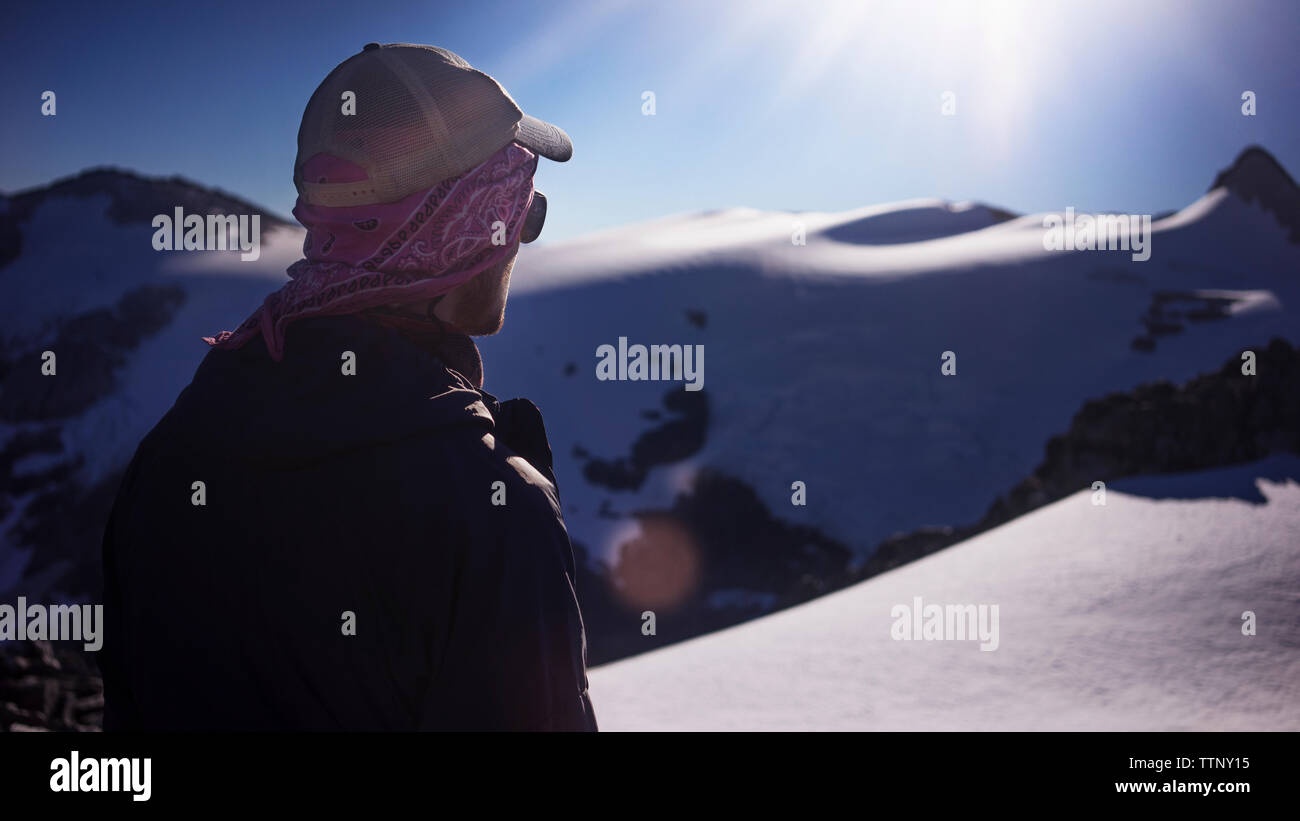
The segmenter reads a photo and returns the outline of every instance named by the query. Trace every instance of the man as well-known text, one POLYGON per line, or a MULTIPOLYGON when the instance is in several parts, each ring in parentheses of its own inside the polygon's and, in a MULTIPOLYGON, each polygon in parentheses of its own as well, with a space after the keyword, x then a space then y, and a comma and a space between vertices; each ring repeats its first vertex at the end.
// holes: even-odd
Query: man
POLYGON ((531 184, 539 155, 565 162, 573 149, 564 131, 523 114, 497 82, 448 51, 424 46, 371 44, 331 72, 307 103, 299 135, 294 216, 308 228, 303 258, 288 269, 291 279, 236 330, 207 338, 212 349, 169 413, 142 442, 125 476, 104 537, 106 730, 595 730, 585 671, 585 635, 573 584, 575 571, 540 413, 527 399, 501 402, 482 390, 482 365, 471 337, 499 331, 518 245, 539 232, 546 202, 531 184))

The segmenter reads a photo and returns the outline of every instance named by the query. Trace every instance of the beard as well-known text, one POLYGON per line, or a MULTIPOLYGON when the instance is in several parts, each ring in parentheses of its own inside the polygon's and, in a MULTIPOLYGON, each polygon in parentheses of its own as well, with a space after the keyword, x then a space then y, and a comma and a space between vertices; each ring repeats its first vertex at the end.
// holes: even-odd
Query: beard
POLYGON ((499 332, 503 325, 510 278, 516 257, 513 255, 496 266, 482 272, 447 294, 435 308, 436 315, 445 323, 462 333, 473 336, 486 336, 499 332))

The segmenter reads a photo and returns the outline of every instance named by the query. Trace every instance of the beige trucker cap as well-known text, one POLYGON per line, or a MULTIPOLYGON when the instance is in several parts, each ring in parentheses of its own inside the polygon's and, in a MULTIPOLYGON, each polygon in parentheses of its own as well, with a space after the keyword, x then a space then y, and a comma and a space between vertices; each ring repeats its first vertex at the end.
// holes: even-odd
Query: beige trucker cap
POLYGON ((475 167, 513 140, 552 160, 564 162, 572 156, 572 144, 564 130, 525 114, 498 82, 448 50, 425 45, 371 43, 335 68, 309 98, 300 126, 294 180, 303 202, 324 206, 360 205, 392 202, 475 167), (369 179, 353 182, 326 182, 303 179, 303 165, 316 154, 329 154, 354 163, 365 170, 369 179))

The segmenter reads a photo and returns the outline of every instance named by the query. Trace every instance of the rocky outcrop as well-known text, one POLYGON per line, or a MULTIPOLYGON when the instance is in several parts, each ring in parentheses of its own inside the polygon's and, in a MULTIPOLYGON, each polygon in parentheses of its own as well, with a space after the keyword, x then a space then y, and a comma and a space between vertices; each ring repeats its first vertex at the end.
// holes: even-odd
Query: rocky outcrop
POLYGON ((850 569, 852 549, 811 526, 785 521, 775 516, 749 484, 716 470, 704 469, 695 475, 689 490, 678 495, 670 509, 640 510, 629 517, 637 521, 637 535, 617 546, 614 568, 594 570, 582 545, 574 545, 580 569, 577 591, 587 627, 589 663, 602 663, 717 630, 820 596, 856 580, 850 569), (656 633, 649 637, 642 632, 642 614, 648 610, 656 614, 656 633))
POLYGON ((0 422, 15 424, 16 431, 0 444, 0 521, 23 503, 17 519, 8 523, 7 542, 17 547, 33 549, 25 572, 35 574, 46 568, 63 568, 52 582, 71 595, 88 595, 99 588, 97 550, 121 473, 120 467, 88 486, 81 481, 82 454, 66 454, 61 426, 115 392, 119 375, 140 343, 168 325, 186 297, 183 289, 175 285, 143 285, 126 293, 115 305, 60 319, 47 329, 44 338, 17 352, 0 351, 0 422), (56 373, 49 377, 42 372, 42 351, 55 353, 56 373))
POLYGON ((705 390, 688 391, 678 387, 668 391, 663 398, 663 407, 673 417, 645 431, 634 441, 628 456, 611 459, 594 458, 579 446, 574 452, 576 458, 587 461, 583 469, 584 478, 591 483, 615 491, 639 489, 652 468, 680 461, 696 453, 704 446, 709 418, 709 403, 705 390))
POLYGON ((1245 149, 1230 167, 1219 172, 1209 190, 1224 187, 1234 195, 1248 203, 1256 204, 1273 215, 1288 232, 1288 241, 1300 244, 1300 186, 1271 154, 1259 146, 1252 146, 1245 149))
POLYGON ((0 731, 98 731, 102 724, 104 702, 102 682, 92 656, 81 651, 56 649, 52 642, 36 641, 0 645, 0 731))
POLYGON ((1044 461, 1026 478, 997 498, 980 521, 963 526, 926 528, 894 536, 879 545, 864 569, 863 578, 914 560, 966 539, 1103 481, 1207 469, 1256 461, 1275 453, 1300 453, 1300 350, 1276 338, 1266 347, 1256 349, 1255 375, 1243 375, 1241 357, 1230 358, 1216 371, 1198 377, 1179 387, 1163 380, 1086 402, 1065 433, 1052 437, 1046 445, 1044 461))
POLYGON ((124 294, 114 306, 96 309, 59 320, 53 330, 29 349, 0 356, 0 422, 49 422, 76 416, 116 389, 116 373, 127 364, 129 355, 146 338, 166 327, 185 300, 185 291, 178 285, 142 285, 124 294), (56 354, 57 376, 47 376, 42 371, 42 352, 47 350, 56 354))
POLYGON ((1220 293, 1207 293, 1192 291, 1157 290, 1153 294, 1146 313, 1140 319, 1146 332, 1134 338, 1130 344, 1133 349, 1145 352, 1154 351, 1158 337, 1181 333, 1189 322, 1204 322, 1229 318, 1232 305, 1239 299, 1220 293))
POLYGON ((981 529, 997 525, 1089 486, 1095 481, 1109 481, 1125 477, 1191 471, 1249 462, 1280 452, 1300 453, 1300 351, 1279 337, 1256 353, 1255 375, 1243 375, 1241 357, 1230 358, 1217 371, 1197 377, 1180 387, 1164 381, 1143 385, 1128 393, 1116 393, 1085 403, 1066 432, 1048 441, 1044 461, 1033 473, 996 501, 979 525, 981 529))

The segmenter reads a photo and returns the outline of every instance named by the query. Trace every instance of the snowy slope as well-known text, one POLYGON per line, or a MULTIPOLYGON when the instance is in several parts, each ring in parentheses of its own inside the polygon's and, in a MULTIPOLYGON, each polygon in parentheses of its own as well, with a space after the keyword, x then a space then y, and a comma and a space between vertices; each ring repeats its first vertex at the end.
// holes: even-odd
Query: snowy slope
MULTIPOLYGON (((594 515, 605 498, 618 511, 665 507, 688 482, 690 466, 719 466, 749 483, 779 516, 815 525, 858 550, 868 551, 892 532, 977 520, 997 492, 1016 483, 1039 461, 1046 438, 1061 429, 1084 400, 1156 379, 1182 381, 1276 335, 1300 340, 1300 250, 1270 215, 1219 190, 1156 226, 1151 261, 1133 263, 1124 252, 1049 253, 1042 248, 1042 216, 1021 218, 945 238, 906 244, 859 244, 830 238, 836 226, 863 226, 864 214, 820 215, 732 211, 632 226, 571 243, 527 250, 517 268, 504 332, 482 342, 490 389, 534 398, 545 414, 562 477, 582 473, 571 447, 614 456, 626 452, 628 438, 648 426, 637 413, 658 406, 662 383, 601 383, 594 379, 595 349, 624 335, 633 343, 703 343, 712 420, 705 448, 687 463, 655 472, 640 493, 608 492, 571 482, 565 490, 572 530, 599 543, 615 539, 621 523, 594 515), (1184 323, 1182 333, 1159 338, 1149 353, 1132 348, 1157 292, 1162 291, 1228 291, 1240 300, 1227 320, 1184 323), (790 484, 799 479, 810 488, 807 508, 790 506, 790 484), (940 355, 949 349, 958 355, 958 376, 940 375, 940 355), (807 223, 808 245, 790 245, 791 224, 807 223), (708 315, 705 329, 687 322, 688 309, 708 315), (571 361, 578 369, 572 377, 556 379, 571 361)), ((896 210, 915 213, 915 202, 896 210)))
MULTIPOLYGON (((754 493, 783 537, 752 558, 734 543, 727 563, 714 562, 719 534, 694 534, 702 575, 661 601, 661 637, 674 635, 672 605, 687 599, 717 610, 736 602, 732 621, 774 607, 779 580, 746 576, 747 567, 784 562, 795 577, 840 561, 840 546, 859 564, 891 533, 972 522, 1039 463, 1047 437, 1063 429, 1084 400, 1157 379, 1183 381, 1277 335, 1300 343, 1300 252, 1275 214, 1278 198, 1249 201, 1232 193, 1229 182, 1155 226, 1150 262, 1133 263, 1126 252, 1049 252, 1043 249, 1042 215, 1014 218, 982 205, 917 200, 839 213, 777 213, 738 209, 669 217, 521 252, 503 333, 481 341, 488 389, 499 397, 528 396, 545 414, 570 533, 595 567, 618 564, 621 548, 644 532, 642 513, 668 511, 693 490, 703 467, 723 473, 754 493), (668 429, 669 449, 642 437, 681 417, 663 404, 672 382, 598 382, 596 350, 623 337, 636 344, 703 344, 706 411, 699 443, 668 429), (1231 300, 1221 319, 1176 321, 1180 332, 1152 337, 1150 349, 1133 347, 1162 291, 1226 294, 1231 300), (613 486, 595 467, 633 458, 639 443, 665 463, 649 466, 639 487, 613 486), (939 374, 944 350, 958 354, 958 375, 939 374), (807 483, 807 506, 791 505, 793 481, 807 483), (801 551, 814 541, 819 547, 805 568, 801 551)), ((1 407, 17 390, 13 374, 39 368, 39 356, 76 318, 91 319, 140 287, 178 289, 184 297, 162 326, 121 351, 122 365, 94 363, 101 389, 55 417, 0 417, 0 561, 0 594, 92 591, 102 517, 119 471, 142 436, 166 411, 207 350, 199 337, 234 327, 280 282, 301 246, 302 231, 286 227, 268 233, 258 262, 239 262, 237 252, 157 253, 148 221, 113 219, 114 200, 51 193, 19 221, 21 253, 0 269, 7 300, 0 312, 1 407), (5 453, 20 436, 47 435, 57 443, 6 462, 5 453)), ((639 600, 616 612, 592 603, 589 629, 640 643, 639 600)), ((593 575, 583 593, 621 600, 627 592, 593 575)), ((740 506, 712 510, 714 520, 763 512, 740 506)), ((76 374, 78 354, 60 358, 61 373, 76 374)), ((1288 178, 1249 189, 1295 188, 1288 178)), ((699 629, 681 615, 677 635, 699 629)), ((15 197, 0 203, 0 217, 12 212, 15 197)))
POLYGON ((594 670, 590 676, 593 701, 604 730, 1300 730, 1300 484, 1284 477, 1300 475, 1300 458, 1278 456, 1253 465, 1122 483, 1097 507, 1086 490, 925 559, 809 603, 746 624, 594 670), (999 605, 998 649, 982 652, 976 642, 893 640, 891 609, 920 595, 925 603, 999 605), (1242 635, 1242 614, 1249 609, 1257 616, 1256 636, 1242 635))

